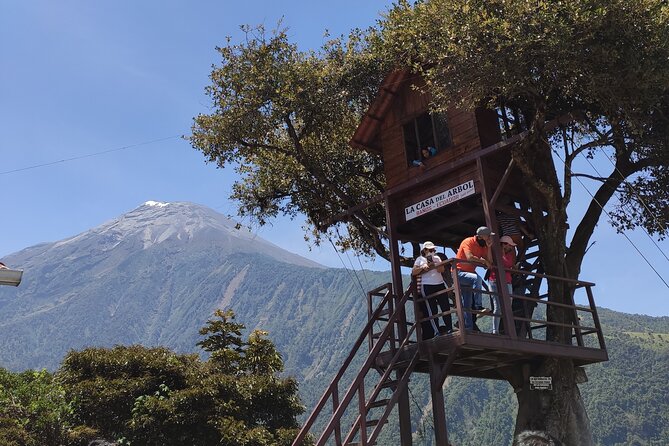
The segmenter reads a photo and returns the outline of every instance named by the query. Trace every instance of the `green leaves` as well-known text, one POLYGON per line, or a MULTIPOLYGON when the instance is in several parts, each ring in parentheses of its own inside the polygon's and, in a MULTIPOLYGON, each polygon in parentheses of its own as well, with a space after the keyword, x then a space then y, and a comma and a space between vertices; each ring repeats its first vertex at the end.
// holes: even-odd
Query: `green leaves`
POLYGON ((67 424, 63 421, 68 418, 71 412, 71 408, 65 397, 63 389, 54 378, 52 374, 44 370, 40 371, 28 371, 16 374, 0 369, 0 444, 13 445, 59 445, 67 440, 67 424))
POLYGON ((282 358, 264 331, 254 331, 246 342, 241 338, 242 324, 235 323, 233 312, 219 310, 200 332, 208 337, 199 344, 211 354, 210 360, 202 362, 197 355, 178 354, 164 348, 149 348, 141 346, 117 346, 111 349, 95 348, 69 352, 55 375, 45 371, 31 371, 15 374, 0 368, 0 444, 11 446, 84 446, 94 439, 104 438, 124 445, 175 446, 214 444, 272 446, 290 444, 296 433, 297 424, 296 417, 304 411, 298 397, 298 386, 294 379, 275 376, 284 369, 282 358))
MULTIPOLYGON (((234 184, 232 198, 239 203, 239 213, 262 225, 278 215, 294 216, 305 214, 311 228, 315 233, 315 243, 319 243, 321 234, 339 225, 347 229, 341 243, 359 248, 362 253, 388 255, 381 242, 385 236, 379 231, 371 231, 358 216, 345 221, 331 221, 332 217, 365 200, 382 193, 384 182, 381 161, 378 157, 350 148, 348 143, 360 119, 372 100, 386 70, 382 59, 368 49, 371 38, 359 31, 352 32, 348 39, 331 39, 318 51, 303 52, 290 42, 284 29, 268 34, 261 28, 246 28, 247 38, 245 42, 220 48, 221 64, 214 68, 207 91, 214 109, 211 114, 195 117, 191 145, 220 167, 233 166, 243 178, 234 184)), ((376 209, 366 216, 377 227, 383 226, 383 211, 376 209)))

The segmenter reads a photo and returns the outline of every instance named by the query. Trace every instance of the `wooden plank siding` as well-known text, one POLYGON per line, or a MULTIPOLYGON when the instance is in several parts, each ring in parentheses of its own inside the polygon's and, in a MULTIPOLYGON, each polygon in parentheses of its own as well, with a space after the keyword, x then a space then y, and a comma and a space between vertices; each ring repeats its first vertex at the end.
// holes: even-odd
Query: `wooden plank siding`
POLYGON ((424 103, 422 108, 412 108, 414 112, 404 114, 403 120, 398 120, 396 113, 388 113, 380 134, 381 142, 384 158, 384 166, 388 189, 421 175, 426 170, 452 161, 467 153, 480 149, 477 125, 474 113, 458 110, 449 110, 447 114, 448 125, 452 143, 450 147, 441 151, 427 162, 425 169, 409 165, 405 149, 402 127, 406 122, 419 116, 428 110, 428 104, 424 103))
POLYGON ((356 133, 358 138, 353 140, 355 146, 364 148, 371 147, 380 148, 383 155, 387 189, 391 189, 408 181, 413 180, 437 166, 443 165, 482 148, 479 136, 482 131, 493 136, 486 136, 486 143, 500 140, 496 119, 496 112, 483 110, 471 111, 452 108, 445 111, 452 145, 440 151, 426 162, 424 168, 411 165, 407 157, 404 143, 403 126, 412 120, 429 111, 432 98, 430 93, 426 92, 424 80, 419 76, 412 75, 405 73, 391 73, 383 87, 374 109, 378 109, 379 114, 375 115, 374 120, 381 119, 376 129, 371 128, 369 123, 356 133), (381 94, 392 89, 392 96, 381 94))

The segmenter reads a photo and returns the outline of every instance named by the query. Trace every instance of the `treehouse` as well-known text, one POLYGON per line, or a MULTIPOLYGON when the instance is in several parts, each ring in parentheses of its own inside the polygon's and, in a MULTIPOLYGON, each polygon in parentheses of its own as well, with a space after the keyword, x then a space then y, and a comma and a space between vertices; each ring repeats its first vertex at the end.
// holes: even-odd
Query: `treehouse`
POLYGON ((292 445, 302 445, 310 432, 318 445, 374 445, 393 408, 398 407, 400 444, 410 446, 413 429, 407 390, 412 373, 429 374, 435 431, 435 445, 449 445, 442 387, 448 375, 508 380, 511 370, 523 370, 523 377, 515 391, 551 391, 551 377, 529 376, 530 366, 550 357, 571 359, 576 367, 608 360, 592 291, 593 283, 545 275, 521 174, 512 161, 511 150, 526 134, 521 115, 511 109, 469 111, 450 108, 443 112, 431 112, 431 96, 423 90, 420 79, 403 70, 388 75, 350 142, 353 147, 383 156, 387 185, 381 200, 385 201, 393 281, 368 292, 367 301, 369 318, 350 353, 292 445), (458 281, 457 266, 462 263, 446 250, 456 251, 463 239, 473 236, 479 226, 493 228, 492 258, 499 278, 509 270, 520 283, 510 292, 498 282, 498 294, 483 287, 484 301, 499 294, 501 327, 499 334, 491 334, 486 322, 492 319, 490 312, 463 307, 462 293, 468 289, 458 281), (426 298, 418 294, 415 282, 404 285, 399 252, 407 243, 416 246, 428 239, 440 248, 446 288, 426 298), (503 270, 499 221, 515 221, 521 267, 503 270), (425 340, 421 323, 427 320, 449 318, 459 328, 425 340), (429 316, 421 313, 420 302, 443 294, 450 298, 450 310, 429 316), (559 284, 569 291, 570 303, 548 301, 547 283, 559 284), (464 330, 467 312, 480 321, 481 331, 464 330), (554 342, 556 332, 561 333, 562 342, 554 342), (359 370, 351 365, 363 362, 359 370))

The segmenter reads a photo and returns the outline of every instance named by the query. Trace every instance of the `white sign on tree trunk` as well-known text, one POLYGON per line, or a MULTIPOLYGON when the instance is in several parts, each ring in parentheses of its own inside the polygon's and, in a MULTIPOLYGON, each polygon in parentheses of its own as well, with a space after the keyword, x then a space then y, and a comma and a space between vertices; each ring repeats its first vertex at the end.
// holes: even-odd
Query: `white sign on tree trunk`
POLYGON ((530 376, 530 390, 552 390, 552 377, 548 376, 530 376))

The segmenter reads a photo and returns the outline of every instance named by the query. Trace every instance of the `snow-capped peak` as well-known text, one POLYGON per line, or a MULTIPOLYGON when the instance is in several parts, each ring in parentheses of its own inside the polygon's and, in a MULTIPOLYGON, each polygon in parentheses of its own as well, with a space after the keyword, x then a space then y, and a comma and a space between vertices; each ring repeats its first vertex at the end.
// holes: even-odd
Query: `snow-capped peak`
POLYGON ((147 206, 158 207, 164 207, 169 205, 169 203, 164 202, 152 201, 148 201, 143 204, 147 206))

